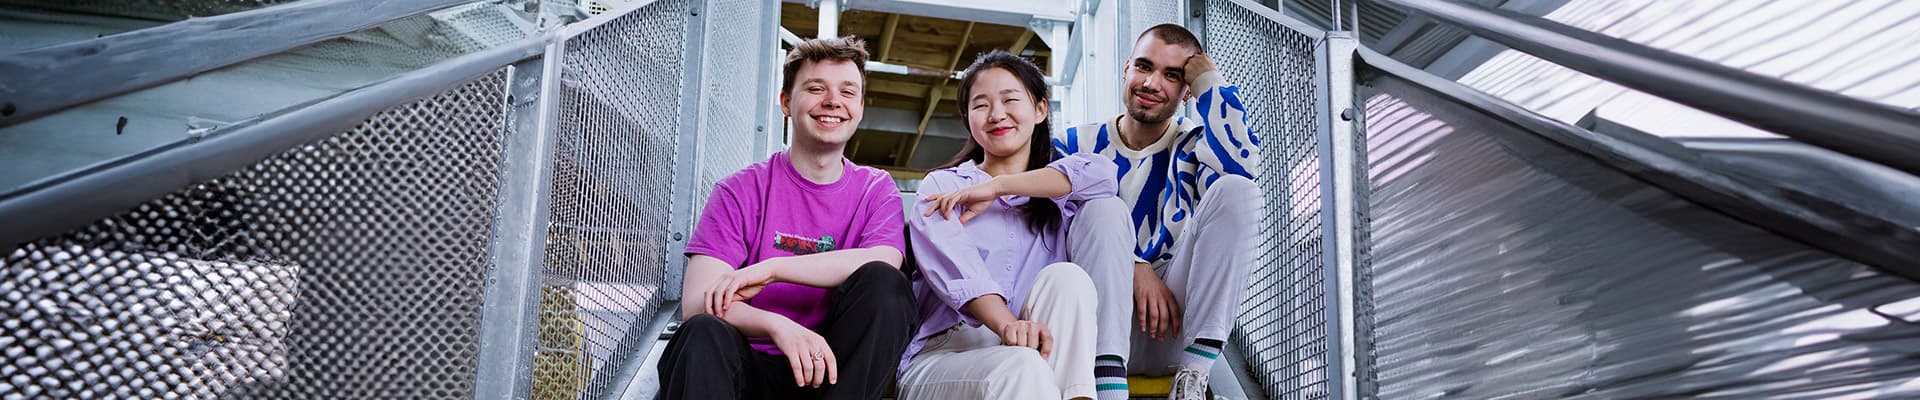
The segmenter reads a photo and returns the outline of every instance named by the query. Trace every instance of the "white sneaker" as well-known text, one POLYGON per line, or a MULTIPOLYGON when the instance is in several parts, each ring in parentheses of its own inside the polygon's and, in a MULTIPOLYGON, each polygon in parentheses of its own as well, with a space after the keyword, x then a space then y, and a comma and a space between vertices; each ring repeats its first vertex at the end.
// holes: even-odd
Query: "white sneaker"
POLYGON ((1209 380, 1209 369, 1192 369, 1188 367, 1182 367, 1174 376, 1168 398, 1170 400, 1208 400, 1209 380))

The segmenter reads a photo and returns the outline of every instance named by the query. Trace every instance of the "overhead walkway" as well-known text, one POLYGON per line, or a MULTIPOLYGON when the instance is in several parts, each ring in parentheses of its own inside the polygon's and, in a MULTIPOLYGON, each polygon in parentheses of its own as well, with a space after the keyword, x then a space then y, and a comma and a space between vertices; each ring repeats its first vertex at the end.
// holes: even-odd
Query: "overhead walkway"
MULTIPOLYGON (((648 398, 649 355, 670 326, 686 235, 712 181, 779 148, 780 121, 769 96, 777 82, 779 2, 747 0, 366 2, 343 0, 224 2, 216 9, 6 0, 0 18, 18 32, 0 57, 0 386, 0 398, 224 398, 591 399, 648 398)), ((1215 390, 1221 396, 1282 399, 1783 398, 1908 398, 1920 392, 1920 182, 1920 115, 1567 27, 1539 17, 1452 1, 1385 0, 1384 4, 1581 72, 1779 135, 1767 140, 1679 141, 1651 135, 1598 115, 1571 124, 1373 52, 1345 30, 1324 28, 1245 0, 1162 2, 1107 0, 1094 10, 1121 10, 1134 31, 1157 21, 1189 23, 1250 103, 1265 162, 1259 183, 1268 199, 1259 259, 1215 390)), ((1103 91, 1104 74, 1059 77, 1071 101, 1103 91)), ((1077 44, 1104 36, 1075 30, 1077 44)))

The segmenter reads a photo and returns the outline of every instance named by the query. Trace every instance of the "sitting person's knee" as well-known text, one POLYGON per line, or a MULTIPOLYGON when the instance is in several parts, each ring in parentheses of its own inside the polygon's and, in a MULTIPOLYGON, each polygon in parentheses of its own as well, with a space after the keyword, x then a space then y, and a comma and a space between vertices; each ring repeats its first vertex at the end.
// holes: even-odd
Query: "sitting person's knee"
POLYGON ((1123 216, 1128 212, 1128 207, 1123 199, 1116 197, 1103 197, 1101 198, 1093 199, 1082 202, 1079 208, 1079 214, 1085 215, 1091 214, 1116 213, 1123 216))
POLYGON ((722 319, 713 315, 702 313, 689 318, 682 322, 677 329, 678 334, 692 334, 696 335, 713 334, 723 334, 734 329, 731 325, 722 319))
POLYGON ((872 294, 867 300, 884 304, 897 304, 911 314, 914 306, 912 294, 912 284, 905 274, 889 264, 881 261, 874 261, 864 264, 859 268, 847 280, 859 282, 859 291, 872 294))
POLYGON ((1070 291, 1091 293, 1095 289, 1091 278, 1081 266, 1070 262, 1059 262, 1048 265, 1038 275, 1036 281, 1046 281, 1052 286, 1070 291))
POLYGON ((1207 187, 1207 194, 1224 193, 1243 193, 1258 196, 1261 190, 1256 183, 1250 179, 1236 175, 1225 175, 1218 178, 1207 187))
POLYGON ((855 275, 859 276, 862 281, 880 288, 887 289, 898 288, 904 291, 910 291, 910 283, 905 274, 892 265, 881 261, 872 261, 863 265, 855 271, 855 275))
POLYGON ((869 261, 856 270, 856 273, 865 273, 870 274, 875 273, 888 272, 899 273, 899 269, 893 265, 883 261, 869 261))
POLYGON ((1262 206, 1264 199, 1262 191, 1255 182, 1245 177, 1234 175, 1226 175, 1218 178, 1208 186, 1202 198, 1217 201, 1223 201, 1222 206, 1237 209, 1256 209, 1262 206))

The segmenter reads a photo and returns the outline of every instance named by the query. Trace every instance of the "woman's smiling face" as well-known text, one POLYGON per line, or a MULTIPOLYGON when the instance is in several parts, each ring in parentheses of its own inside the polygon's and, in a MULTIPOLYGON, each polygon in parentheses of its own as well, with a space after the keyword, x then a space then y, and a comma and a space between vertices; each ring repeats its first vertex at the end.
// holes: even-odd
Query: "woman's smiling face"
POLYGON ((1038 102, 1013 73, 1001 68, 991 68, 980 72, 972 83, 965 105, 966 115, 973 139, 980 144, 986 154, 998 158, 1009 157, 1029 151, 1034 126, 1047 118, 1046 105, 1038 102))

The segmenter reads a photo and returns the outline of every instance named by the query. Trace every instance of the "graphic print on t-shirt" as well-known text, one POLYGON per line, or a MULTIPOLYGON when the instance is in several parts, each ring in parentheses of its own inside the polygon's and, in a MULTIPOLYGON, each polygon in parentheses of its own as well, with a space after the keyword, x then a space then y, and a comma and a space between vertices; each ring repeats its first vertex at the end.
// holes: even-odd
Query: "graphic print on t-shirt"
POLYGON ((781 232, 776 232, 774 239, 774 245, 776 249, 787 251, 795 255, 805 255, 826 252, 835 250, 835 242, 831 235, 824 235, 817 239, 781 232))

